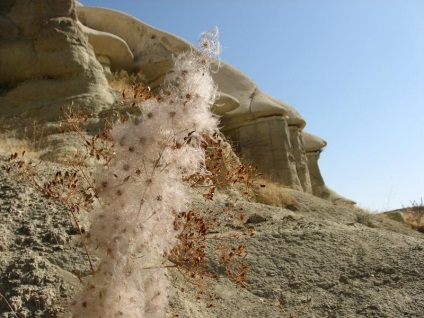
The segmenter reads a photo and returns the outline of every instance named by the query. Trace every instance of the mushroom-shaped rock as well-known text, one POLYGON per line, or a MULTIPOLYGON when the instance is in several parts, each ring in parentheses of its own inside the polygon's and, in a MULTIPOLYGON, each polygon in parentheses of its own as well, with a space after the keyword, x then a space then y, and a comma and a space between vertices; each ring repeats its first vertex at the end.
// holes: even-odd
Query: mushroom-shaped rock
POLYGON ((127 69, 132 69, 134 64, 134 57, 130 49, 125 41, 117 36, 110 33, 94 30, 79 23, 82 31, 87 35, 89 42, 93 47, 93 49, 97 57, 107 57, 110 65, 108 65, 112 71, 116 70, 127 69))
POLYGON ((321 138, 317 136, 304 131, 302 133, 304 139, 306 152, 312 152, 321 151, 326 147, 327 143, 326 141, 321 138))
POLYGON ((318 165, 318 160, 320 157, 320 153, 327 143, 321 138, 312 134, 303 131, 302 133, 304 141, 307 159, 309 171, 310 178, 312 187, 312 193, 319 197, 323 197, 326 193, 326 187, 318 165))
POLYGON ((172 65, 172 55, 186 50, 192 46, 189 42, 177 36, 155 28, 144 23, 125 13, 115 10, 96 7, 78 6, 76 7, 78 18, 83 24, 92 29, 112 34, 124 40, 134 55, 134 66, 140 67, 147 78, 151 79, 155 78, 158 73, 162 75, 171 69, 172 65), (163 61, 166 64, 162 65, 163 61))
MULTIPOLYGON (((194 48, 191 44, 178 36, 159 30, 140 21, 122 12, 104 8, 77 6, 78 17, 83 24, 92 29, 111 34, 126 42, 134 56, 134 67, 139 67, 148 80, 151 88, 159 86, 163 80, 165 74, 171 70, 173 65, 172 55, 194 48)), ((306 123, 293 107, 275 99, 259 90, 254 82, 246 75, 232 66, 225 63, 221 63, 219 70, 213 75, 220 91, 238 100, 240 107, 227 114, 222 120, 223 130, 231 129, 234 123, 237 125, 257 118, 276 115, 287 116, 290 122, 303 128, 306 123)), ((109 55, 113 63, 112 55, 116 52, 104 52, 109 46, 92 44, 97 55, 109 55), (98 47, 103 49, 97 52, 98 47)))
POLYGON ((222 116, 227 113, 239 107, 240 103, 237 99, 232 96, 222 92, 220 92, 219 96, 215 102, 215 103, 212 108, 213 113, 222 116))
MULTIPOLYGON (((303 148, 295 149, 293 147, 303 147, 303 141, 300 141, 297 131, 305 126, 305 121, 293 107, 276 99, 261 91, 253 81, 245 74, 228 64, 221 62, 218 71, 213 74, 221 95, 213 109, 221 116, 221 129, 226 135, 232 137, 239 146, 240 154, 258 165, 261 171, 276 180, 296 189, 310 191, 308 181, 301 183, 306 177, 299 178, 298 169, 303 174, 308 174, 303 148), (296 133, 291 142, 289 125, 296 127, 296 133)), ((186 41, 174 35, 154 28, 122 12, 103 8, 81 7, 77 8, 79 20, 88 27, 106 33, 110 33, 125 41, 134 55, 134 66, 139 67, 149 82, 149 86, 153 89, 161 84, 166 73, 172 69, 173 61, 172 56, 180 52, 193 49, 192 45, 186 41)), ((108 55, 107 52, 99 52, 99 55, 108 55)))
POLYGON ((326 146, 327 142, 321 138, 317 136, 304 131, 302 133, 305 144, 305 147, 309 171, 310 178, 312 187, 312 192, 314 195, 339 204, 354 205, 357 203, 340 195, 331 189, 327 187, 322 176, 318 163, 319 158, 322 151, 326 146))
MULTIPOLYGON (((276 99, 261 91, 249 77, 239 70, 228 64, 220 62, 213 76, 221 95, 212 110, 221 117, 221 131, 235 142, 238 151, 243 157, 256 164, 261 172, 271 179, 282 183, 295 189, 312 192, 321 197, 330 196, 328 191, 324 190, 323 180, 319 172, 317 161, 320 150, 327 144, 321 138, 301 132, 306 124, 304 118, 290 105, 276 99), (312 166, 315 170, 313 177, 309 170, 312 166)), ((115 41, 119 38, 126 43, 133 56, 133 66, 139 69, 145 76, 151 89, 156 89, 162 83, 166 73, 173 69, 173 56, 181 52, 194 49, 190 43, 179 37, 152 27, 124 13, 114 10, 103 8, 78 6, 77 11, 80 21, 91 29, 114 35, 111 40, 115 41)), ((112 52, 108 52, 108 46, 93 43, 93 47, 98 55, 109 57, 113 66, 115 58, 112 52), (100 47, 105 50, 100 51, 100 47)), ((106 36, 101 40, 107 40, 106 36)))
POLYGON ((251 108, 252 113, 255 114, 255 117, 265 117, 280 114, 278 109, 284 109, 285 114, 288 125, 292 126, 296 126, 302 129, 306 126, 306 122, 304 119, 297 111, 294 107, 287 103, 281 101, 269 95, 258 89, 257 89, 254 94, 252 99, 251 108))
POLYGON ((301 185, 304 192, 312 193, 312 187, 309 170, 308 161, 305 148, 305 144, 301 128, 294 125, 290 125, 289 128, 291 147, 297 174, 301 185))

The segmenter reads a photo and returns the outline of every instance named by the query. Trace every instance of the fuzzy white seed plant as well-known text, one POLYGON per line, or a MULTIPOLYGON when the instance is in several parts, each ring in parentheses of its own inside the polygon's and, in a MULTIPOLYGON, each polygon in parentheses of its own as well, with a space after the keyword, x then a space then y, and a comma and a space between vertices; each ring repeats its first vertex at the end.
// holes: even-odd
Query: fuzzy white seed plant
POLYGON ((202 135, 217 129, 218 119, 209 111, 216 98, 217 90, 210 74, 210 67, 220 53, 217 27, 201 35, 199 50, 189 51, 176 56, 174 70, 168 74, 161 91, 159 100, 152 97, 138 106, 142 109, 142 115, 125 122, 117 122, 109 133, 113 140, 116 154, 108 166, 97 169, 96 184, 101 206, 92 212, 89 242, 101 259, 99 267, 87 280, 82 291, 75 299, 73 311, 75 317, 134 317, 165 318, 168 302, 167 291, 169 284, 163 255, 174 246, 178 234, 173 225, 175 215, 184 210, 190 199, 190 185, 183 179, 206 168, 202 135))

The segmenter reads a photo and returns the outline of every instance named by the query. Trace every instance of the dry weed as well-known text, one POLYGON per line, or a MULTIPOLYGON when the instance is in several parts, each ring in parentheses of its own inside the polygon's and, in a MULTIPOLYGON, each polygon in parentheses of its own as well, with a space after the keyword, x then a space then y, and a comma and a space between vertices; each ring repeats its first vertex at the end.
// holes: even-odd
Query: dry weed
MULTIPOLYGON (((5 168, 7 172, 19 174, 31 182, 46 197, 66 205, 80 234, 84 237, 78 222, 78 212, 90 209, 97 199, 101 209, 92 213, 98 220, 98 226, 93 222, 87 237, 98 248, 102 243, 107 248, 102 251, 104 263, 111 268, 125 256, 129 265, 142 261, 144 274, 139 278, 151 291, 159 290, 161 306, 166 303, 162 300, 167 283, 157 284, 157 274, 167 278, 162 273, 164 269, 175 269, 184 274, 186 280, 198 288, 198 295, 210 296, 204 282, 206 277, 218 278, 219 276, 208 271, 207 264, 212 260, 222 265, 225 270, 224 276, 240 286, 244 286, 249 267, 245 261, 245 241, 254 233, 244 225, 244 218, 240 213, 229 208, 224 210, 182 211, 178 202, 183 200, 175 199, 176 193, 185 194, 183 186, 178 183, 180 176, 184 185, 200 191, 206 200, 213 200, 217 187, 224 187, 239 183, 246 187, 247 194, 254 181, 254 166, 241 164, 228 148, 228 143, 217 133, 210 129, 198 129, 197 117, 193 117, 196 125, 185 128, 187 118, 186 109, 197 107, 199 96, 189 92, 179 92, 179 86, 169 86, 171 93, 167 94, 166 86, 161 95, 151 93, 149 88, 135 83, 123 92, 122 99, 113 110, 105 114, 105 130, 93 136, 87 136, 83 125, 94 115, 71 106, 63 110, 62 131, 77 133, 86 147, 86 154, 70 163, 71 167, 57 172, 52 180, 40 183, 34 164, 18 156, 15 151, 5 168), (123 242, 134 239, 130 235, 151 225, 153 230, 143 231, 142 239, 156 238, 156 230, 162 228, 176 235, 170 240, 159 237, 159 242, 150 240, 148 245, 142 241, 139 245, 145 254, 154 252, 161 257, 155 262, 145 256, 139 261, 130 249, 128 254, 123 242), (134 231, 125 228, 110 240, 111 232, 120 230, 120 224, 113 225, 106 220, 119 221, 114 203, 121 204, 120 209, 129 200, 138 200, 134 210, 130 204, 124 213, 138 217, 144 222, 140 225, 129 223, 123 218, 124 225, 134 227, 134 231), (87 172, 84 164, 86 160, 97 161, 100 168, 96 178, 87 172), (175 128, 168 136, 156 121, 162 118, 175 128), (193 160, 185 160, 186 152, 199 159, 199 166, 192 164, 193 160), (159 255, 162 245, 173 243, 176 237, 174 248, 166 248, 159 255), (139 152, 138 147, 147 141, 151 143, 139 152), (132 129, 143 129, 138 137, 128 127, 132 129), (219 232, 224 226, 229 226, 233 231, 219 232), (103 223, 111 228, 107 231, 102 230, 103 223), (154 281, 146 281, 150 272, 154 281), (167 192, 163 193, 164 184, 168 184, 167 192), (138 190, 142 195, 130 195, 138 190), (170 185, 176 183, 172 192, 170 185), (167 221, 171 219, 169 231, 167 221), (153 178, 161 178, 162 183, 153 178), (130 197, 125 197, 127 189, 130 197), (157 250, 148 246, 158 246, 157 250), (133 139, 134 143, 126 143, 133 139)), ((86 292, 81 295, 101 307, 86 308, 87 302, 79 302, 76 311, 103 311, 101 295, 99 299, 89 298, 99 296, 92 291, 90 284, 85 284, 86 292)), ((109 280, 101 280, 104 273, 93 268, 88 249, 83 243, 96 285, 109 287, 109 280)), ((127 305, 136 306, 132 309, 120 304, 120 296, 110 292, 109 296, 127 311, 142 309, 130 299, 127 305)), ((205 112, 200 123, 204 125, 215 121, 211 114, 205 112)), ((191 70, 195 75, 200 72, 202 80, 206 79, 203 62, 200 68, 191 70)), ((136 289, 133 293, 147 293, 147 289, 136 289)), ((180 58, 184 66, 194 67, 186 63, 184 55, 180 58)), ((146 301, 146 310, 155 305, 150 301, 146 301)), ((206 103, 214 95, 207 93, 206 103)), ((187 74, 187 69, 180 69, 181 74, 187 74)), ((197 86, 199 77, 192 76, 197 86)), ((206 89, 213 82, 205 82, 206 89)), ((125 269, 121 275, 130 275, 125 269)), ((156 294, 148 295, 156 299, 156 294)), ((204 108, 210 110, 208 104, 204 108)))
POLYGON ((417 202, 418 201, 412 201, 410 202, 410 206, 405 208, 404 209, 403 213, 404 221, 407 225, 411 226, 412 228, 424 233, 424 203, 422 197, 421 200, 417 202))
POLYGON ((135 84, 145 86, 146 82, 147 82, 146 78, 143 74, 139 72, 135 73, 128 72, 124 70, 120 70, 120 71, 110 74, 107 77, 108 82, 110 87, 119 92, 121 92, 126 89, 130 86, 135 84))
POLYGON ((418 201, 411 201, 409 206, 400 209, 382 213, 379 216, 393 220, 406 225, 411 228, 423 233, 424 233, 424 203, 421 197, 421 200, 417 202, 418 201))
POLYGON ((299 209, 299 205, 296 199, 287 191, 285 186, 281 184, 270 181, 266 179, 262 178, 255 181, 254 185, 255 193, 255 198, 256 202, 274 206, 279 207, 286 208, 290 210, 295 211, 299 209))
POLYGON ((46 129, 44 124, 39 122, 35 120, 25 120, 21 125, 25 128, 21 131, 13 130, 13 128, 6 125, 1 125, 8 128, 7 132, 3 132, 0 137, 0 151, 6 154, 17 153, 21 153, 25 152, 27 157, 35 158, 39 158, 43 153, 43 148, 42 141, 46 136, 46 129))

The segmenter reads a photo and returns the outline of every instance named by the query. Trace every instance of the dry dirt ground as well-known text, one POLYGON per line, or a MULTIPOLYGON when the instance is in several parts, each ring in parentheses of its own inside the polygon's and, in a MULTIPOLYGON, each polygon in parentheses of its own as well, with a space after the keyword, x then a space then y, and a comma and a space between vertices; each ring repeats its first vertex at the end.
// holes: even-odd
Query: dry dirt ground
MULTIPOLYGON (((410 229, 395 221, 382 219, 353 208, 336 206, 324 200, 299 192, 287 190, 298 202, 297 212, 242 200, 235 191, 219 195, 214 203, 206 203, 196 199, 193 204, 202 207, 219 208, 223 206, 231 206, 243 212, 249 222, 244 225, 253 227, 255 232, 247 248, 247 260, 251 267, 247 289, 237 288, 224 279, 210 282, 207 288, 222 297, 215 302, 211 308, 207 308, 207 300, 196 300, 193 290, 175 273, 171 275, 174 286, 170 312, 178 313, 180 317, 250 317, 254 318, 277 317, 424 317, 424 234, 410 229)), ((40 196, 38 192, 27 184, 14 180, 1 169, 0 180, 0 317, 71 317, 67 307, 72 300, 74 291, 81 287, 78 276, 89 275, 89 268, 77 233, 65 208, 40 196)), ((57 165, 45 162, 38 165, 42 174, 52 174, 58 169, 57 165)), ((219 270, 214 263, 210 263, 211 270, 219 270)), ((6 157, 0 157, 2 166, 6 157)))

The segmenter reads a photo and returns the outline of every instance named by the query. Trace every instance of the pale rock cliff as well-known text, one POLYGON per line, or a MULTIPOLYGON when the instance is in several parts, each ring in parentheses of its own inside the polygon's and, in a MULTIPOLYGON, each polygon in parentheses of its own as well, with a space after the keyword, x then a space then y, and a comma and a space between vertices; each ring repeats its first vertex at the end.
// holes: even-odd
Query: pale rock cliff
POLYGON ((102 66, 96 59, 91 47, 76 18, 74 1, 28 0, 7 0, 0 3, 0 117, 1 123, 0 128, 3 133, 14 133, 19 137, 35 133, 26 129, 36 122, 43 127, 43 138, 44 158, 54 158, 59 153, 65 153, 74 151, 72 136, 57 136, 55 127, 60 117, 60 107, 69 105, 72 101, 94 113, 98 112, 114 103, 114 96, 108 86, 102 66), (67 143, 64 138, 70 139, 67 143))
MULTIPOLYGON (((246 159, 258 165, 260 171, 269 178, 295 189, 316 195, 334 202, 354 204, 354 202, 339 195, 327 188, 321 175, 318 164, 319 155, 326 142, 319 137, 303 132, 306 122, 293 106, 276 99, 261 91, 251 79, 240 71, 228 64, 221 62, 213 76, 222 95, 213 109, 221 117, 221 131, 233 140, 239 153, 246 159), (321 148, 307 147, 312 144, 321 148)), ((172 69, 173 61, 172 56, 180 52, 194 48, 191 44, 178 36, 157 29, 144 23, 125 13, 110 9, 77 5, 78 18, 85 27, 84 31, 88 36, 97 57, 107 72, 121 69, 132 70, 141 70, 146 77, 151 88, 155 89, 161 84, 166 73, 172 69)))
MULTIPOLYGON (((60 116, 60 107, 67 106, 72 102, 87 109, 95 115, 109 108, 115 102, 115 97, 108 85, 105 74, 119 70, 140 71, 146 76, 150 88, 157 89, 162 82, 166 73, 172 69, 174 54, 193 48, 190 43, 179 37, 146 24, 125 13, 105 8, 87 7, 73 1, 25 0, 6 0, 0 6, 0 128, 3 133, 14 131, 18 136, 31 135, 28 127, 36 123, 43 126, 43 133, 40 144, 44 152, 41 158, 55 160, 79 150, 74 135, 57 135, 57 128, 60 116)), ((257 165, 260 171, 269 178, 294 189, 303 191, 336 202, 353 203, 327 188, 319 170, 318 161, 320 153, 326 142, 320 138, 303 131, 307 121, 290 105, 276 99, 261 91, 251 79, 239 70, 226 63, 220 63, 213 76, 221 94, 213 109, 221 118, 221 131, 233 141, 240 155, 257 165)), ((89 123, 88 129, 95 129, 98 121, 95 117, 89 123)))

